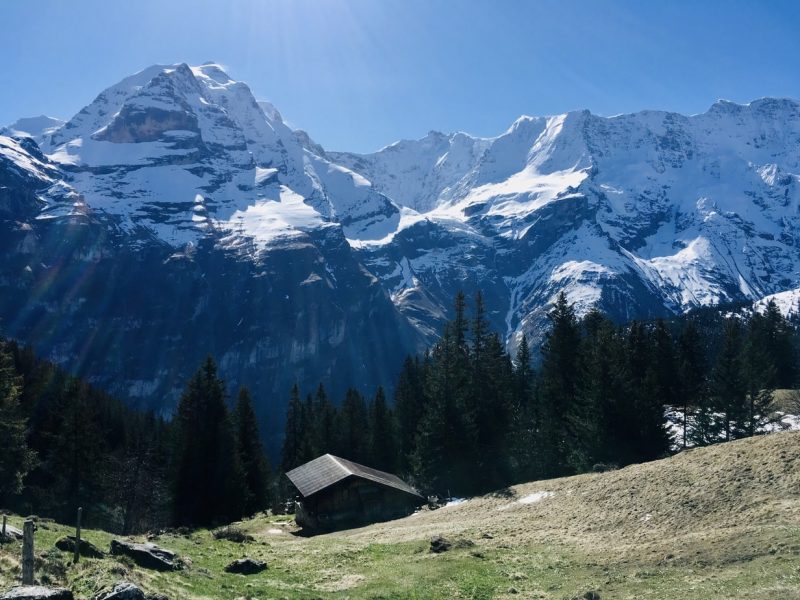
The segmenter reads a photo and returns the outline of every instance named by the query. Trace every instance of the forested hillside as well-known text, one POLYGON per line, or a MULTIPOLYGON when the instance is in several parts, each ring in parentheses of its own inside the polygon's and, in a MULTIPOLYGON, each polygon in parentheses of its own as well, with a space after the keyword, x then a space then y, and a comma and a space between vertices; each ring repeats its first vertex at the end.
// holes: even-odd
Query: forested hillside
POLYGON ((747 437, 782 427, 772 402, 773 390, 797 386, 798 329, 770 302, 759 313, 739 306, 724 310, 706 309, 676 319, 618 325, 596 309, 580 320, 562 293, 549 313, 550 326, 538 358, 523 337, 513 358, 488 323, 479 293, 470 312, 463 293, 455 299, 455 318, 445 326, 440 340, 424 355, 407 358, 395 389, 393 404, 388 409, 381 389, 370 402, 351 389, 337 411, 321 387, 302 402, 297 388, 291 393, 281 467, 286 471, 326 451, 406 475, 424 490, 442 495, 467 495, 490 491, 512 483, 617 467, 664 457, 676 449, 747 437))
POLYGON ((291 391, 280 460, 273 474, 264 451, 265 424, 258 421, 248 389, 229 390, 210 356, 186 384, 172 421, 132 409, 9 341, 0 350, 0 436, 5 451, 0 458, 0 478, 13 484, 0 489, 0 506, 68 521, 82 505, 89 524, 115 531, 132 532, 172 525, 211 525, 232 521, 279 504, 294 494, 282 473, 327 452, 409 478, 423 492, 440 496, 480 494, 519 482, 608 469, 665 457, 677 449, 751 436, 780 427, 772 391, 797 386, 798 328, 770 302, 762 310, 701 311, 678 319, 617 325, 596 309, 580 320, 562 293, 549 314, 550 326, 538 358, 523 337, 513 358, 488 323, 479 293, 469 309, 463 293, 455 298, 455 318, 446 325, 439 341, 424 355, 407 357, 390 398, 381 387, 368 399, 353 386, 342 399, 330 397, 322 385, 305 396, 296 384, 291 391))

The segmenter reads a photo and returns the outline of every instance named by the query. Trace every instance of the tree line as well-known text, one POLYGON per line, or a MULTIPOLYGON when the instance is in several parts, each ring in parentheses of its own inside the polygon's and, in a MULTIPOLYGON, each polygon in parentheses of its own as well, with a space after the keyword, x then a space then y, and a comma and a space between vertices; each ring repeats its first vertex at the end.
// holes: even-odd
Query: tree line
POLYGON ((44 360, 38 359, 31 350, 11 342, 0 342, 0 460, 0 506, 25 514, 41 514, 67 523, 73 519, 78 506, 83 507, 86 524, 125 534, 177 525, 210 525, 232 521, 269 507, 274 495, 272 477, 249 392, 242 387, 233 406, 229 406, 224 382, 219 378, 214 361, 209 357, 187 384, 171 422, 152 413, 137 411, 44 360))
POLYGON ((253 514, 293 495, 284 472, 327 452, 406 477, 423 491, 443 495, 468 495, 499 489, 512 483, 607 468, 656 459, 686 445, 703 445, 757 434, 769 423, 773 389, 797 387, 798 323, 784 318, 772 302, 760 313, 740 310, 734 317, 714 308, 669 320, 617 324, 595 309, 580 320, 563 293, 549 312, 549 328, 538 351, 523 337, 513 358, 498 333, 491 331, 479 293, 468 310, 464 294, 456 295, 453 319, 445 325, 440 339, 424 354, 406 358, 389 398, 381 387, 369 399, 353 388, 341 399, 331 399, 322 385, 306 396, 295 385, 289 396, 281 458, 273 473, 264 452, 262 432, 246 387, 231 399, 212 359, 208 358, 186 385, 172 420, 135 410, 10 341, 0 343, 0 507, 69 521, 81 505, 88 525, 126 533, 177 525, 213 525, 253 514))
POLYGON ((388 405, 382 389, 369 401, 350 389, 338 409, 331 403, 322 387, 302 400, 298 388, 291 390, 280 469, 286 471, 327 451, 377 468, 401 473, 423 490, 444 495, 468 495, 497 489, 517 482, 579 473, 657 459, 688 445, 703 445, 758 434, 771 419, 772 390, 797 385, 797 328, 770 302, 762 313, 742 311, 734 319, 714 309, 672 319, 618 325, 596 309, 580 320, 564 294, 559 295, 549 314, 550 326, 537 357, 524 336, 513 358, 498 334, 490 329, 480 293, 476 295, 469 315, 464 294, 456 295, 453 320, 447 323, 438 342, 425 354, 407 358, 394 388, 393 402, 388 405))

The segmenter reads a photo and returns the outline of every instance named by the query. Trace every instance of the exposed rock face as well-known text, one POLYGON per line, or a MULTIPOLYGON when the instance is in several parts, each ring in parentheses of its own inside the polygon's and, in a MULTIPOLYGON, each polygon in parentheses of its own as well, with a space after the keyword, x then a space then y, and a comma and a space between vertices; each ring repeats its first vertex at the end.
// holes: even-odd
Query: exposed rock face
POLYGON ((12 589, 0 596, 0 600, 73 600, 73 595, 70 590, 63 588, 52 588, 41 586, 19 586, 12 589))
POLYGON ((133 559, 136 564, 144 568, 162 571, 168 571, 177 570, 181 567, 177 560, 174 552, 159 547, 153 544, 140 544, 119 540, 112 540, 110 547, 110 553, 113 555, 124 555, 133 559))
POLYGON ((455 288, 481 289, 486 293, 488 314, 513 347, 522 331, 539 338, 545 313, 557 292, 564 291, 582 313, 595 304, 618 319, 667 315, 702 305, 751 300, 799 286, 800 248, 795 239, 800 226, 800 157, 800 102, 765 98, 744 106, 720 101, 704 114, 687 117, 673 113, 649 111, 605 119, 584 111, 544 118, 522 117, 500 136, 487 139, 432 133, 420 140, 398 142, 370 155, 327 152, 327 157, 358 172, 405 209, 399 228, 379 243, 360 244, 364 262, 381 278, 401 311, 431 331, 441 322, 443 309, 455 288))
POLYGON ((595 304, 618 319, 669 315, 701 305, 756 299, 800 286, 800 157, 800 103, 768 98, 744 106, 721 102, 695 117, 652 111, 604 119, 584 111, 544 118, 522 117, 495 139, 433 132, 421 140, 399 142, 367 156, 323 150, 307 133, 290 130, 274 106, 256 101, 246 84, 232 80, 216 65, 155 65, 110 87, 64 125, 40 118, 7 128, 0 140, 0 317, 4 331, 77 374, 141 406, 170 414, 188 377, 208 353, 216 357, 229 384, 250 386, 277 450, 288 390, 295 381, 308 390, 323 381, 336 399, 352 384, 369 393, 393 382, 403 357, 434 340, 458 290, 483 290, 488 317, 512 349, 524 332, 539 340, 550 303, 563 290, 582 313, 595 304))
POLYGON ((242 558, 244 559, 239 559, 231 563, 225 567, 225 572, 236 574, 251 575, 259 573, 267 569, 267 565, 265 562, 256 560, 249 558, 242 558))
POLYGON ((122 582, 115 585, 112 590, 99 593, 93 600, 145 600, 145 595, 142 590, 132 583, 126 582, 122 582))
MULTIPOLYGON (((105 554, 92 543, 84 539, 81 539, 80 546, 80 554, 82 557, 95 558, 102 558, 105 554)), ((65 536, 57 541, 55 544, 56 548, 65 552, 75 553, 76 539, 74 536, 65 536)))
POLYGON ((404 354, 420 347, 421 337, 397 310, 377 278, 366 269, 348 244, 348 236, 370 238, 398 219, 398 208, 359 176, 311 152, 274 111, 267 117, 245 84, 232 81, 215 65, 150 68, 109 88, 61 128, 42 139, 43 153, 31 139, 0 138, 0 318, 5 333, 33 345, 40 354, 139 406, 170 414, 189 376, 209 353, 219 361, 221 374, 230 384, 250 386, 260 415, 275 429, 268 436, 277 451, 286 400, 293 382, 309 390, 323 381, 336 399, 352 384, 371 394, 377 385, 393 380, 404 354))

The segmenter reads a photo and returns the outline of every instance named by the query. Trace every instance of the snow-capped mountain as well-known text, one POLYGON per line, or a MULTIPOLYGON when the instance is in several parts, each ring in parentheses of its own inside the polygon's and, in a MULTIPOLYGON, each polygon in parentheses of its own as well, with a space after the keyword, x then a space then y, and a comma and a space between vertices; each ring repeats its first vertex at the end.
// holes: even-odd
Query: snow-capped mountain
POLYGON ((105 90, 92 103, 41 142, 45 152, 69 174, 69 180, 85 197, 87 204, 117 218, 124 230, 144 229, 173 247, 196 242, 211 228, 251 239, 256 247, 264 247, 274 236, 295 237, 334 222, 342 225, 350 238, 367 240, 386 228, 385 221, 398 220, 398 208, 361 177, 306 150, 273 108, 266 114, 246 84, 231 80, 218 65, 209 63, 196 68, 187 65, 153 66, 105 90))
POLYGON ((309 389, 322 380, 338 393, 352 384, 372 393, 377 385, 391 380, 399 368, 398 353, 417 349, 421 338, 396 309, 378 281, 362 264, 346 241, 381 237, 399 221, 399 208, 357 174, 309 150, 311 140, 286 127, 276 110, 264 111, 245 84, 232 81, 216 64, 153 66, 109 88, 57 130, 39 135, 40 143, 14 129, 14 137, 0 136, 0 317, 1 332, 34 344, 40 352, 116 393, 148 405, 169 409, 193 369, 210 353, 219 360, 222 374, 233 383, 249 385, 277 429, 281 425, 280 410, 293 382, 309 389))
POLYGON ((540 340, 547 307, 562 289, 582 312, 595 304, 620 319, 677 313, 701 305, 757 299, 800 287, 800 253, 796 241, 800 195, 800 103, 767 98, 744 106, 718 101, 705 114, 690 116, 651 111, 605 118, 584 111, 549 117, 522 117, 494 139, 432 132, 420 140, 400 141, 370 155, 326 151, 303 131, 290 129, 274 105, 257 101, 246 84, 233 80, 215 63, 198 66, 156 65, 118 82, 62 125, 45 117, 19 121, 0 132, 0 326, 5 333, 34 344, 43 353, 115 392, 151 405, 170 407, 192 369, 210 352, 220 360, 224 377, 249 386, 278 426, 286 391, 297 380, 307 389, 321 380, 337 389, 355 384, 366 390, 392 381, 404 354, 433 341, 458 289, 483 292, 493 324, 513 347, 523 331, 540 340))
POLYGON ((59 129, 66 122, 57 118, 41 115, 36 117, 22 118, 10 125, 5 127, 0 127, 0 135, 19 137, 29 137, 39 142, 59 129))
POLYGON ((800 227, 800 104, 792 100, 762 99, 745 106, 719 101, 706 113, 692 117, 652 111, 603 119, 586 111, 545 118, 520 117, 503 135, 489 139, 433 133, 418 141, 402 141, 369 155, 327 152, 329 158, 359 172, 403 208, 398 229, 378 242, 359 242, 366 263, 383 278, 401 309, 419 318, 418 297, 425 296, 439 306, 462 275, 471 275, 478 287, 494 289, 496 324, 505 330, 511 342, 523 329, 537 337, 543 309, 561 289, 583 312, 596 303, 620 319, 686 311, 694 306, 753 299, 797 286, 800 275, 800 251, 795 240, 800 227))
POLYGON ((797 288, 768 295, 754 303, 753 308, 758 312, 763 313, 769 302, 773 302, 778 309, 785 317, 796 318, 800 315, 800 288, 797 288))

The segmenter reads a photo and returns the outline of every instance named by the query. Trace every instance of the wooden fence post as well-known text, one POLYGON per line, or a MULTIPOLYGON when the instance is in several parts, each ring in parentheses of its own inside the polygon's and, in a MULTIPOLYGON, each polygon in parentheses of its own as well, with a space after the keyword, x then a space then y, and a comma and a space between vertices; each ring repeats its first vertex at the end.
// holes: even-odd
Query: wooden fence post
POLYGON ((23 534, 22 569, 22 585, 33 585, 34 581, 34 523, 31 519, 24 521, 23 534))
POLYGON ((78 564, 80 557, 81 533, 81 527, 82 507, 78 507, 77 512, 76 532, 75 541, 74 564, 78 564))

